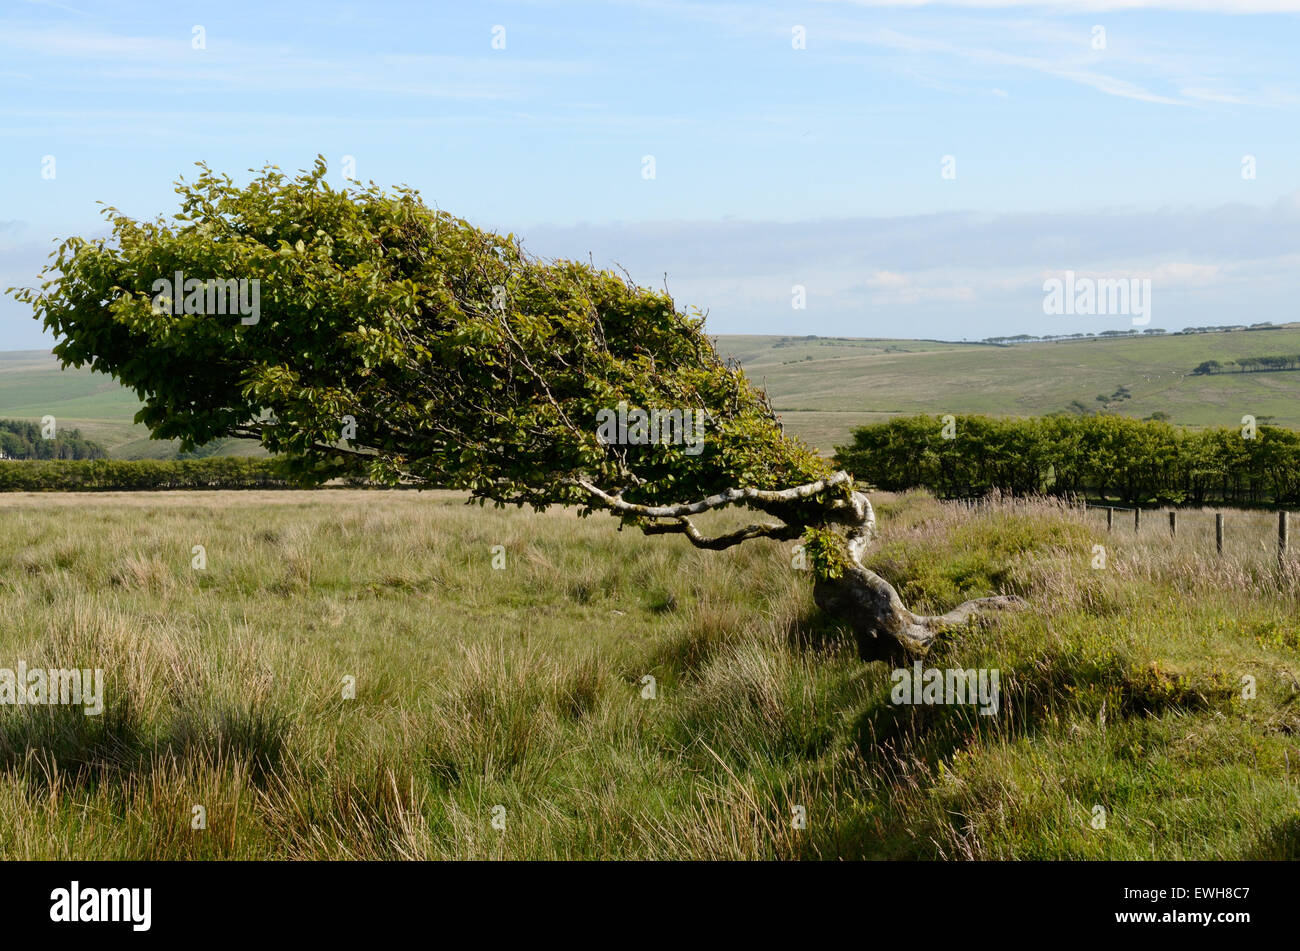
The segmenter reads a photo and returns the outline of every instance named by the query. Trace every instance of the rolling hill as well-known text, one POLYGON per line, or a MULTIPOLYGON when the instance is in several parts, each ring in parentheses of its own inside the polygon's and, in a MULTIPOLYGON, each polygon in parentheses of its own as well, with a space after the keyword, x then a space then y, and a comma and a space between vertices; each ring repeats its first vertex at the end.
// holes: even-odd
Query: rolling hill
MULTIPOLYGON (((900 413, 979 413, 1024 416, 1103 409, 1143 418, 1158 412, 1185 426, 1236 425, 1245 413, 1264 421, 1300 429, 1300 371, 1193 375, 1191 371, 1203 361, 1300 354, 1300 325, 1278 329, 1025 343, 1010 346, 904 339, 753 336, 719 336, 718 350, 740 361, 754 380, 767 389, 789 430, 826 452, 847 441, 852 427, 900 413)), ((62 371, 47 351, 0 351, 0 418, 39 419, 47 413, 107 447, 117 458, 166 458, 176 455, 175 443, 150 440, 146 429, 131 422, 139 404, 134 395, 108 378, 82 370, 62 371)), ((260 448, 231 440, 214 449, 222 454, 259 454, 260 448)))
POLYGON ((789 429, 825 451, 846 441, 853 427, 901 413, 979 413, 1020 416, 1077 411, 1076 402, 1091 410, 1103 408, 1140 418, 1162 411, 1175 423, 1192 426, 1237 425, 1244 414, 1281 425, 1300 429, 1300 372, 1237 373, 1194 377, 1190 372, 1202 361, 1300 353, 1300 328, 1141 337, 1095 338, 1004 346, 905 340, 769 337, 719 337, 718 348, 738 358, 755 381, 765 387, 789 429), (1121 387, 1128 391, 1128 398, 1110 399, 1121 387))
MULTIPOLYGON (((179 454, 177 441, 152 440, 146 427, 133 423, 133 417, 141 404, 134 394, 111 378, 85 369, 62 370, 50 351, 32 351, 0 351, 0 418, 39 420, 46 415, 54 416, 59 427, 80 430, 83 436, 104 446, 114 458, 174 458, 179 454)), ((260 447, 240 441, 226 440, 219 446, 206 448, 205 452, 227 455, 262 455, 260 447)))

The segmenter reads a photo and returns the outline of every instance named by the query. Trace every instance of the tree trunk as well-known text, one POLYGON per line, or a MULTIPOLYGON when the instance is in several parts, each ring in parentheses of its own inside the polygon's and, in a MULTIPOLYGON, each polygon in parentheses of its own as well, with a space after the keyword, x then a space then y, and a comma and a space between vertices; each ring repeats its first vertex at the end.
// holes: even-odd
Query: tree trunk
POLYGON ((865 496, 854 492, 854 521, 847 536, 849 556, 852 562, 840 578, 816 580, 814 587, 814 599, 819 608, 830 616, 848 623, 855 635, 861 660, 903 663, 927 652, 934 640, 947 630, 957 627, 985 611, 998 611, 1022 606, 1024 601, 1014 596, 996 596, 970 600, 942 615, 926 616, 914 614, 905 607, 895 588, 887 581, 862 565, 862 559, 875 532, 874 513, 865 496))
POLYGON ((814 587, 814 599, 819 608, 831 616, 847 622, 855 635, 859 657, 863 660, 902 663, 927 652, 933 641, 945 631, 959 626, 985 611, 1019 607, 1024 603, 1016 596, 996 596, 970 600, 942 615, 926 616, 914 614, 905 607, 895 588, 878 575, 860 565, 852 565, 841 578, 817 581, 814 587))

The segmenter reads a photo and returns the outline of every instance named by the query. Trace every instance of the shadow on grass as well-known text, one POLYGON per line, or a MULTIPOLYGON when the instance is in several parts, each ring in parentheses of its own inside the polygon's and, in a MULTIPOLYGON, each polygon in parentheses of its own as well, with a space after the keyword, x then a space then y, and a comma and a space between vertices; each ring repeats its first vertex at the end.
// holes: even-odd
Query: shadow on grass
POLYGON ((133 770, 138 760, 143 738, 133 711, 127 705, 114 705, 95 716, 87 716, 80 706, 39 706, 5 707, 0 713, 0 769, 21 774, 32 792, 46 792, 55 782, 56 776, 77 786, 91 786, 104 778, 133 770))
POLYGON ((212 766, 236 760, 245 764, 252 781, 260 784, 283 757, 287 719, 275 709, 253 705, 222 707, 193 714, 179 713, 160 736, 151 735, 129 703, 112 704, 99 715, 87 716, 80 706, 40 706, 8 707, 0 711, 0 771, 21 773, 32 792, 47 793, 57 783, 83 791, 126 776, 148 775, 160 762, 212 766))
POLYGON ((836 651, 849 644, 856 646, 854 634, 846 625, 830 617, 819 609, 810 607, 790 618, 785 631, 786 641, 793 650, 806 653, 823 653, 836 651))
MULTIPOLYGON (((1225 708, 1231 703, 1232 687, 1216 675, 1201 682, 1164 671, 1156 663, 1137 669, 1118 653, 1091 657, 1072 650, 1057 650, 999 670, 997 712, 985 716, 976 702, 948 703, 945 695, 938 703, 894 703, 891 695, 878 698, 857 720, 854 727, 858 748, 867 762, 890 774, 919 760, 932 768, 958 751, 986 739, 1010 740, 1039 733, 1046 723, 1096 718, 1104 712, 1116 720, 1142 716, 1159 716, 1172 710, 1191 711, 1225 708)), ((923 669, 947 670, 943 655, 923 661, 923 669)))
POLYGON ((289 727, 288 717, 271 706, 251 704, 244 706, 225 706, 195 714, 178 716, 172 723, 171 729, 160 745, 163 751, 181 760, 213 766, 228 760, 236 760, 246 765, 252 782, 260 785, 281 762, 285 749, 285 736, 289 727))

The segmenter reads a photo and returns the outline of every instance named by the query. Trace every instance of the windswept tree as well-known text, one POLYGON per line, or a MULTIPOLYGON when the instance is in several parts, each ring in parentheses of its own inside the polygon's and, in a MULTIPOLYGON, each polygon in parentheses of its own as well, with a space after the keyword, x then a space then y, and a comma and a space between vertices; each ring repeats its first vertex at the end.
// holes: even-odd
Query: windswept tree
POLYGON ((648 534, 679 534, 701 549, 725 549, 752 539, 804 540, 818 606, 853 628, 863 659, 883 659, 923 651, 944 628, 1015 599, 998 597, 969 602, 940 617, 908 612, 892 585, 862 564, 876 527, 872 506, 850 477, 783 432, 764 393, 715 352, 698 313, 681 313, 668 294, 639 287, 616 274, 569 260, 543 261, 526 254, 514 236, 491 233, 425 204, 412 189, 330 188, 320 160, 293 179, 268 166, 244 188, 202 166, 196 181, 178 183, 181 208, 170 220, 136 221, 109 207, 110 238, 66 240, 58 249, 40 287, 15 292, 59 339, 55 352, 65 366, 89 366, 132 387, 144 404, 137 417, 158 438, 179 438, 186 450, 221 437, 250 437, 286 459, 304 484, 359 474, 381 482, 461 488, 481 503, 576 506, 584 516, 601 509, 648 534), (700 515, 733 507, 751 512, 748 524, 711 535, 700 527, 700 515), (704 440, 686 442, 700 422, 704 440))

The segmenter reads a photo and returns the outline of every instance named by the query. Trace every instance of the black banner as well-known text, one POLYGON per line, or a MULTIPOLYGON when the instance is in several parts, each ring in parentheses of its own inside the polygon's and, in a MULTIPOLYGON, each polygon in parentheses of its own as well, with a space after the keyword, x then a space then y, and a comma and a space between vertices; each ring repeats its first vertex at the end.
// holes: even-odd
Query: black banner
POLYGON ((1289 868, 1262 863, 965 863, 961 864, 453 863, 7 863, 0 866, 0 905, 9 934, 42 933, 82 938, 111 933, 124 940, 220 938, 372 938, 392 925, 425 922, 436 929, 479 923, 494 928, 533 928, 538 939, 558 930, 611 926, 608 936, 670 936, 689 920, 713 921, 730 935, 771 932, 784 924, 799 928, 804 937, 858 930, 873 942, 888 936, 925 941, 927 929, 946 942, 968 928, 971 939, 1031 928, 1041 936, 1163 935, 1181 941, 1194 931, 1228 941, 1262 928, 1269 934, 1295 926, 1289 868))

